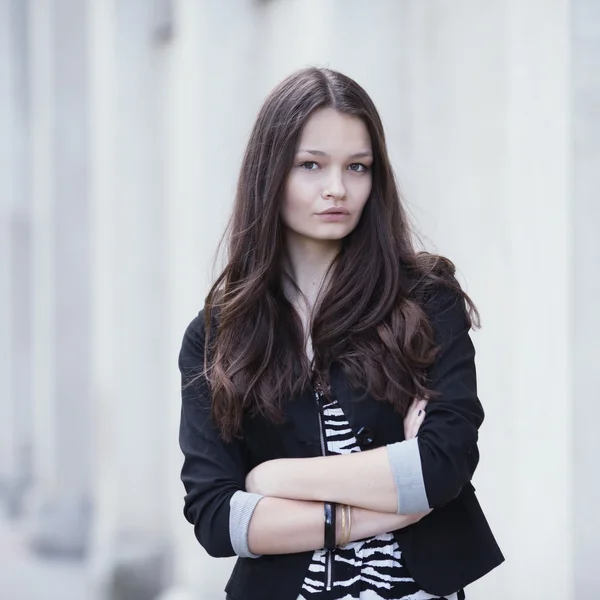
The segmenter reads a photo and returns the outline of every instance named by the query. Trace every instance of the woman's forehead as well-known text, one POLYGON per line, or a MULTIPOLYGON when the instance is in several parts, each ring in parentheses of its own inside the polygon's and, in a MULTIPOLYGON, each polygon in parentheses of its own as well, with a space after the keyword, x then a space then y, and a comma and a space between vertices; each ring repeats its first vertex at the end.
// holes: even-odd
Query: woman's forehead
POLYGON ((341 113, 333 109, 320 109, 311 115, 304 127, 301 134, 298 146, 298 151, 310 151, 316 155, 330 155, 342 152, 362 156, 371 151, 371 140, 365 123, 358 117, 341 113))

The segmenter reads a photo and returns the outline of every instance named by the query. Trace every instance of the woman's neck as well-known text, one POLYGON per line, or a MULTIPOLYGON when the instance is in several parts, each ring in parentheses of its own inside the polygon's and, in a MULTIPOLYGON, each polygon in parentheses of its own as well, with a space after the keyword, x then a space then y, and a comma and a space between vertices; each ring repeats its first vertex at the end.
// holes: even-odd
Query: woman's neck
POLYGON ((298 292, 284 278, 283 285, 289 299, 296 305, 303 300, 309 313, 312 312, 320 291, 326 284, 325 277, 330 266, 339 252, 341 245, 341 240, 317 240, 301 236, 289 231, 286 240, 286 254, 283 264, 285 270, 299 289, 302 300, 298 296, 298 292))

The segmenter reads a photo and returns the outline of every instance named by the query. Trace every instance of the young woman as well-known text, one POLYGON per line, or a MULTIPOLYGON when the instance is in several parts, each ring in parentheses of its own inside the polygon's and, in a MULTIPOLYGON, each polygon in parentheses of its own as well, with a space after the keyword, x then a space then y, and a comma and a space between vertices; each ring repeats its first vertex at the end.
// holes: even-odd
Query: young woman
POLYGON ((470 482, 478 462, 477 438, 484 414, 477 396, 473 346, 468 333, 478 312, 455 279, 453 263, 441 257, 415 251, 387 153, 382 124, 371 99, 355 81, 328 69, 308 68, 293 74, 274 89, 260 110, 244 158, 230 227, 228 264, 207 296, 205 306, 185 332, 179 362, 182 375, 182 407, 180 443, 185 458, 181 476, 186 490, 184 514, 193 525, 200 544, 214 557, 240 556, 225 591, 232 600, 318 600, 464 598, 463 588, 501 563, 503 557, 486 522, 470 482))

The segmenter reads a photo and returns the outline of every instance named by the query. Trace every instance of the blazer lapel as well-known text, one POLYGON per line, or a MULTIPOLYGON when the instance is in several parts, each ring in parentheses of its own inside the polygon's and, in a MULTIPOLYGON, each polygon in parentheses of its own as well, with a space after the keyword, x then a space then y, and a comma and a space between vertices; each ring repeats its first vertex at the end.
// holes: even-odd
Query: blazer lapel
POLYGON ((369 449, 404 440, 403 420, 400 414, 396 412, 391 404, 375 400, 365 392, 361 393, 351 388, 339 365, 335 363, 331 366, 330 375, 331 387, 345 415, 358 442, 362 449, 369 449), (370 436, 373 440, 368 442, 370 436))

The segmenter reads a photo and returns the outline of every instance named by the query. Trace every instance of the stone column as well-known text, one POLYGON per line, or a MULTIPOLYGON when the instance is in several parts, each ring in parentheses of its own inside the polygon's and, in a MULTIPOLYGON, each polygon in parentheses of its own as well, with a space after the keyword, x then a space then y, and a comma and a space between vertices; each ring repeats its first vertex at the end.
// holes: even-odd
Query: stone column
MULTIPOLYGON (((507 101, 507 183, 505 187, 509 236, 504 250, 511 266, 505 293, 512 335, 510 351, 510 400, 497 398, 510 416, 506 452, 493 457, 494 464, 509 460, 513 470, 508 491, 495 497, 504 505, 504 514, 510 515, 503 542, 508 556, 515 557, 504 566, 505 577, 526 597, 535 595, 559 599, 573 598, 573 493, 572 482, 574 463, 572 447, 574 430, 572 354, 573 296, 572 143, 570 89, 571 84, 569 6, 568 0, 537 1, 531 2, 508 2, 507 75, 509 83, 507 101), (554 565, 549 578, 548 564, 554 565)), ((494 468, 490 460, 486 475, 492 487, 494 468)))
POLYGON ((8 501, 9 489, 16 477, 15 444, 13 417, 15 406, 12 399, 12 362, 11 358, 12 322, 12 264, 11 223, 15 192, 15 184, 13 174, 13 156, 11 148, 14 139, 15 105, 14 79, 16 58, 13 49, 12 22, 12 2, 8 0, 1 0, 0 5, 0 79, 2 83, 0 89, 0 163, 3 167, 0 171, 0 344, 0 499, 4 502, 8 501))
POLYGON ((405 120, 406 144, 396 168, 427 247, 453 258, 459 269, 459 277, 481 310, 484 328, 473 336, 477 350, 479 391, 487 416, 480 435, 481 461, 474 481, 486 513, 509 562, 469 588, 469 598, 504 598, 518 589, 520 595, 571 599, 572 570, 571 553, 572 402, 571 335, 571 201, 568 3, 559 0, 550 2, 457 2, 449 12, 443 2, 411 2, 405 14, 409 24, 400 33, 408 38, 405 57, 410 69, 405 92, 410 98, 405 120), (552 577, 548 577, 548 564, 553 564, 552 577))
POLYGON ((91 72, 93 245, 93 387, 94 407, 92 444, 94 448, 93 479, 95 510, 92 556, 92 576, 100 598, 136 600, 157 597, 168 578, 168 550, 164 457, 168 442, 163 429, 170 401, 165 395, 165 375, 175 359, 165 350, 165 210, 163 186, 163 125, 164 121, 162 47, 169 30, 162 23, 168 12, 154 12, 158 5, 143 0, 91 1, 87 25, 90 34, 91 72))
POLYGON ((31 499, 30 542, 38 551, 82 555, 86 548, 89 516, 89 484, 90 318, 88 162, 88 128, 85 29, 85 4, 74 0, 55 0, 51 2, 30 2, 28 15, 32 66, 33 220, 34 253, 33 258, 33 311, 34 357, 26 375, 34 384, 34 439, 35 489, 31 499))
POLYGON ((571 256, 574 273, 571 290, 573 306, 573 409, 575 417, 573 421, 573 494, 575 598, 600 596, 600 572, 596 565, 595 557, 600 556, 600 538, 597 512, 600 505, 600 491, 595 460, 600 454, 600 438, 597 434, 596 425, 600 420, 600 366, 600 277, 600 206, 598 202, 598 191, 600 187, 600 76, 598 66, 600 62, 600 5, 592 0, 573 0, 571 4, 572 80, 571 112, 573 123, 573 184, 572 207, 573 247, 571 256))
POLYGON ((3 47, 0 60, 2 64, 0 78, 3 82, 0 106, 2 116, 1 145, 2 201, 0 221, 0 329, 1 333, 0 348, 0 405, 2 412, 0 420, 0 485, 9 514, 16 516, 22 511, 24 495, 31 484, 32 471, 31 322, 31 255, 30 134, 29 61, 27 27, 27 4, 12 0, 3 0, 0 4, 1 10, 0 25, 4 30, 1 36, 3 47))
POLYGON ((223 232, 232 204, 243 151, 257 107, 255 83, 258 73, 255 45, 256 4, 249 0, 236 0, 227 4, 189 0, 174 2, 173 37, 167 56, 167 182, 167 269, 168 311, 166 335, 167 366, 164 397, 169 399, 169 414, 165 433, 168 447, 166 471, 169 506, 169 529, 173 533, 174 555, 173 584, 161 598, 172 600, 222 598, 224 586, 233 566, 233 560, 216 560, 208 556, 195 539, 192 526, 185 521, 182 513, 184 490, 179 478, 183 458, 177 445, 181 402, 177 358, 186 326, 203 306, 204 299, 214 275, 213 264, 218 242, 223 232))
MULTIPOLYGON (((173 560, 172 580, 160 600, 192 600, 200 597, 197 592, 210 586, 216 569, 196 540, 192 526, 185 520, 182 512, 184 489, 179 479, 182 459, 178 444, 178 435, 180 412, 180 381, 177 365, 177 357, 185 328, 199 309, 206 290, 207 247, 206 242, 210 222, 205 213, 205 165, 209 164, 218 169, 217 162, 209 153, 203 133, 206 110, 207 87, 205 76, 206 49, 202 34, 203 4, 192 0, 183 0, 174 3, 173 22, 173 36, 168 52, 166 67, 166 193, 168 208, 166 215, 167 235, 167 292, 166 347, 168 355, 164 395, 169 401, 165 435, 168 440, 165 467, 173 560)), ((215 598, 222 592, 217 588, 215 598)))
MULTIPOLYGON (((342 34, 348 26, 349 18, 347 13, 340 21, 334 23, 334 16, 339 0, 324 2, 317 0, 298 0, 284 1, 278 0, 274 2, 264 2, 260 7, 259 35, 257 40, 259 52, 258 59, 261 66, 261 76, 257 81, 257 98, 260 103, 274 86, 295 70, 311 65, 336 67, 331 62, 332 50, 336 45, 334 38, 342 34)), ((369 19, 370 10, 364 12, 363 17, 369 19)))

